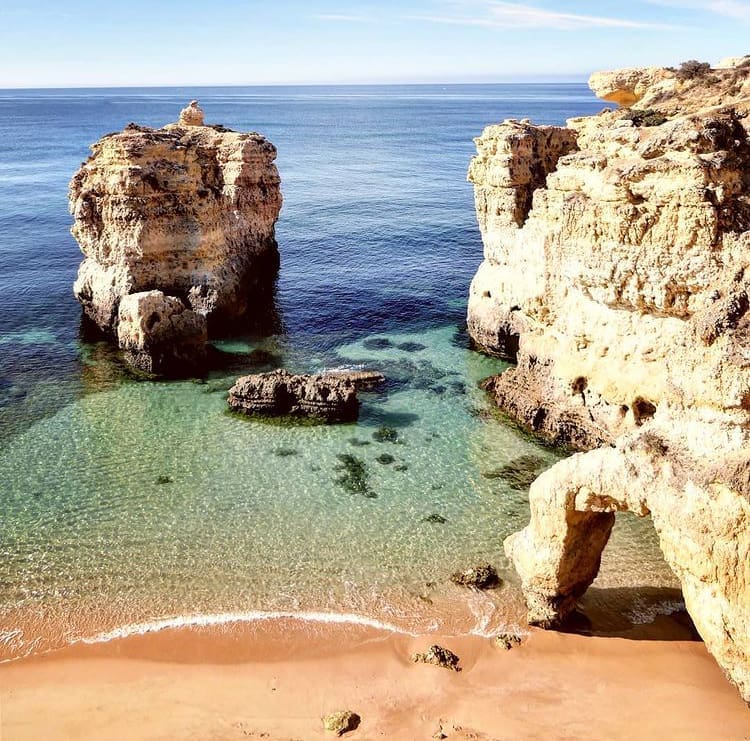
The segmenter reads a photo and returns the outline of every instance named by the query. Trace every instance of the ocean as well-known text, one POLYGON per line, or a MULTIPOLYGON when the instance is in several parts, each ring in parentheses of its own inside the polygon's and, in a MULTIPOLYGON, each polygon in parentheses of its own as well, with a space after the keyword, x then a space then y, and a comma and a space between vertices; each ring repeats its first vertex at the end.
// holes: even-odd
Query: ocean
MULTIPOLYGON (((523 604, 515 575, 502 551, 502 539, 528 521, 527 481, 564 455, 528 437, 496 413, 476 384, 506 366, 470 349, 464 326, 468 285, 483 255, 466 169, 483 126, 511 117, 556 124, 603 107, 582 84, 539 84, 50 90, 0 91, 0 448, 0 659, 11 659, 76 642, 183 624, 221 624, 290 614, 319 620, 363 622, 408 632, 434 631, 487 634, 523 625, 523 604), (198 98, 209 122, 264 133, 277 147, 284 203, 276 234, 282 259, 275 304, 243 334, 216 340, 229 361, 203 378, 153 383, 132 377, 110 345, 85 333, 71 289, 81 255, 68 230, 67 183, 96 139, 133 121, 157 127, 175 120, 185 102, 198 98), (228 415, 225 394, 237 376, 257 369, 250 353, 261 349, 268 364, 300 372, 352 366, 381 369, 390 379, 383 392, 363 394, 359 423, 328 427, 269 424, 228 415), (499 569, 504 586, 484 594, 453 586, 451 572, 488 560, 499 569)), ((676 583, 661 556, 650 523, 625 515, 618 524, 596 584, 600 602, 617 614, 650 615, 676 583)))

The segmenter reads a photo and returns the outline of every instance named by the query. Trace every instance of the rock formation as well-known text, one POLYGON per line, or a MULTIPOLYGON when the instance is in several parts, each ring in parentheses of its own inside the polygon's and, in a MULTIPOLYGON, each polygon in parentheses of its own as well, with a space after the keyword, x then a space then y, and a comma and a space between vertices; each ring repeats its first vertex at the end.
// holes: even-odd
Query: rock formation
POLYGON ((201 368, 206 352, 207 331, 205 317, 185 307, 179 299, 156 290, 126 295, 120 300, 118 315, 117 334, 119 347, 125 351, 126 359, 135 367, 149 374, 164 375, 180 375, 184 372, 201 368))
POLYGON ((276 149, 260 134, 234 132, 219 126, 203 126, 203 113, 194 100, 180 115, 179 123, 156 129, 129 124, 122 132, 106 135, 92 146, 92 154, 75 174, 70 185, 70 207, 75 221, 71 230, 85 256, 73 289, 87 316, 106 332, 118 335, 119 307, 124 296, 157 290, 180 301, 184 307, 204 317, 212 331, 251 312, 255 302, 265 300, 279 264, 274 231, 281 204, 278 173, 274 164, 276 149))
POLYGON ((284 416, 313 418, 329 423, 353 421, 357 419, 359 407, 355 382, 343 374, 293 375, 282 369, 268 373, 250 375, 240 378, 230 390, 228 400, 231 410, 249 415, 271 417, 284 416))
POLYGON ((599 94, 655 115, 644 117, 622 109, 570 121, 565 129, 512 121, 488 127, 477 141, 478 154, 469 168, 486 255, 470 290, 468 322, 471 335, 483 349, 516 361, 515 366, 486 384, 500 406, 527 427, 555 441, 583 451, 553 466, 530 486, 531 524, 506 540, 506 550, 520 575, 532 623, 550 627, 562 623, 595 577, 618 511, 651 516, 665 557, 681 582, 687 608, 707 646, 746 698, 750 700, 750 145, 746 115, 750 107, 750 66, 741 62, 726 69, 632 70, 594 75, 590 86, 599 94))

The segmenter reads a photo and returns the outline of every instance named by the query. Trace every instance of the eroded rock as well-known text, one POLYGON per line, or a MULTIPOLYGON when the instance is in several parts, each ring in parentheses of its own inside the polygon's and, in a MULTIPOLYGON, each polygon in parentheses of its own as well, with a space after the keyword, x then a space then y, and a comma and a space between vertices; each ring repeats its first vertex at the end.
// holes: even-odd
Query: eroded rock
POLYGON ((460 660, 458 656, 450 650, 436 644, 429 647, 428 651, 414 653, 411 657, 411 661, 415 663, 423 663, 432 665, 458 672, 460 669, 459 664, 460 660))
POLYGON ((274 229, 281 205, 278 173, 274 164, 276 149, 262 135, 203 125, 203 114, 195 101, 180 113, 180 122, 157 129, 129 124, 123 131, 104 136, 91 147, 92 154, 71 179, 69 197, 74 224, 71 230, 84 255, 73 291, 87 316, 103 331, 117 335, 120 303, 125 296, 156 290, 181 301, 186 308, 204 317, 211 333, 253 311, 256 305, 268 302, 279 261, 274 229))
POLYGON ((555 132, 558 141, 575 142, 543 161, 544 149, 518 146, 518 140, 549 142, 548 128, 508 122, 484 130, 468 177, 474 182, 485 257, 470 290, 468 328, 475 341, 493 353, 517 359, 517 365, 485 385, 502 409, 537 434, 584 452, 553 465, 530 485, 531 521, 526 529, 506 540, 506 551, 520 575, 531 622, 545 627, 561 625, 596 575, 618 511, 652 516, 665 558, 680 580, 688 611, 707 646, 746 698, 750 699, 750 379, 750 178, 750 141, 745 113, 750 109, 750 65, 723 70, 697 70, 692 78, 677 70, 623 71, 592 79, 592 87, 606 97, 660 113, 670 120, 655 126, 635 126, 623 110, 569 121, 569 138, 555 132), (513 178, 537 168, 546 178, 513 178), (518 202, 532 204, 519 213, 518 202))
POLYGON ((245 376, 239 379, 230 390, 228 400, 230 409, 249 415, 268 417, 306 417, 329 423, 348 422, 357 420, 359 405, 354 384, 351 380, 328 375, 293 375, 283 369, 271 372, 245 376))
POLYGON ((504 633, 495 636, 493 642, 496 647, 505 650, 510 650, 518 646, 522 643, 522 638, 516 634, 504 633))
POLYGON ((338 736, 341 736, 348 732, 356 729, 360 725, 361 719, 359 715, 352 711, 340 711, 326 715, 323 719, 324 730, 333 733, 338 736))
POLYGON ((455 584, 461 586, 472 587, 483 590, 492 589, 500 585, 501 581, 495 568, 489 564, 483 564, 461 571, 454 572, 451 577, 451 581, 455 584))
POLYGON ((207 329, 205 317, 187 308, 178 298, 166 295, 159 290, 126 295, 119 303, 117 330, 118 343, 129 363, 143 372, 160 375, 185 375, 202 367, 206 353, 207 329))

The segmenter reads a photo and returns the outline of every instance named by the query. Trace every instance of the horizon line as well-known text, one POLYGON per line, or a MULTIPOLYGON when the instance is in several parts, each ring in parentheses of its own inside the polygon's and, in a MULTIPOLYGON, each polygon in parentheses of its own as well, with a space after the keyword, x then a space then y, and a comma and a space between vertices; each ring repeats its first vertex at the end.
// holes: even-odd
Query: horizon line
POLYGON ((199 83, 195 84, 189 83, 114 85, 101 84, 91 85, 74 84, 70 85, 12 86, 0 86, 0 91, 94 90, 117 89, 125 90, 142 89, 199 88, 250 88, 273 87, 345 87, 448 86, 514 85, 545 84, 587 84, 589 76, 566 75, 555 76, 533 76, 528 79, 519 78, 491 81, 471 81, 397 82, 393 81, 383 82, 298 82, 232 83, 199 83))

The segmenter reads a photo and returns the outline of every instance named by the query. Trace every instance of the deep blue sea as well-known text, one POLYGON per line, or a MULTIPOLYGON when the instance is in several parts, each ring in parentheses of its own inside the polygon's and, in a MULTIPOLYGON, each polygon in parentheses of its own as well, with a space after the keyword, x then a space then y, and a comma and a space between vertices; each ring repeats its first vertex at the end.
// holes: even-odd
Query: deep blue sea
MULTIPOLYGON (((476 383, 505 366, 470 350, 463 328, 468 286, 483 254, 466 170, 482 127, 510 117, 557 124, 603 107, 583 84, 469 85, 120 89, 0 91, 0 447, 4 466, 0 486, 0 656, 13 657, 79 640, 161 624, 246 619, 275 612, 374 621, 399 629, 491 632, 521 621, 522 603, 502 548, 502 537, 524 525, 528 515, 526 491, 500 470, 520 458, 542 470, 560 457, 495 416, 476 383), (252 335, 224 339, 218 346, 237 357, 235 366, 200 379, 157 383, 131 378, 109 345, 85 338, 71 288, 81 256, 68 228, 67 185, 94 140, 131 122, 159 127, 176 119, 185 102, 198 98, 209 122, 264 134, 277 146, 284 204, 276 232, 282 260, 276 302, 264 326, 252 335), (262 348, 291 371, 362 365, 381 368, 395 381, 386 393, 365 395, 359 424, 333 428, 271 426, 227 416, 224 395, 253 348, 262 348), (449 573, 479 560, 493 561, 506 581, 502 589, 481 596, 450 585, 449 573), (353 458, 367 479, 367 498, 347 488, 353 458), (372 434, 384 424, 398 431, 396 443, 378 442, 372 434)), ((673 584, 649 529, 633 519, 612 542, 599 584, 660 586, 673 584)))

